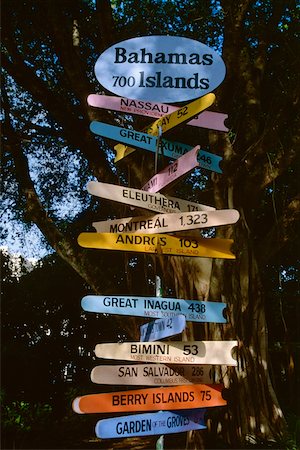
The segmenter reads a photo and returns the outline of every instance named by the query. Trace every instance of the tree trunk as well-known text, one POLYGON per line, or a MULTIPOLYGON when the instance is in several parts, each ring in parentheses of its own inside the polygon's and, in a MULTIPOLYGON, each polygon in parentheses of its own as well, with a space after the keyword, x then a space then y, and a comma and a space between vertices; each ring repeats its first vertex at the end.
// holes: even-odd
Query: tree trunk
MULTIPOLYGON (((286 424, 271 383, 269 373, 268 336, 264 305, 264 296, 258 267, 252 242, 242 217, 237 224, 231 227, 222 227, 218 229, 218 237, 234 238, 235 261, 199 258, 169 257, 169 263, 164 268, 165 277, 173 275, 176 295, 179 298, 227 302, 227 324, 190 324, 184 340, 238 340, 237 367, 216 367, 215 381, 224 383, 226 390, 227 407, 207 409, 207 423, 208 429, 206 446, 215 448, 218 439, 226 442, 232 448, 244 448, 245 444, 278 440, 284 431, 286 424), (210 277, 211 263, 212 269, 210 277)), ((202 439, 198 431, 188 434, 187 448, 202 448, 202 439)))

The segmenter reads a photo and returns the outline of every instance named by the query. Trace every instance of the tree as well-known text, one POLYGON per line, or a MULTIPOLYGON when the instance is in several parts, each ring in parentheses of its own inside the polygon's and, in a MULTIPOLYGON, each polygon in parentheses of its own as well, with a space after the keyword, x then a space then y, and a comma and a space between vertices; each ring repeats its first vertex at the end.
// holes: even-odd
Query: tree
MULTIPOLYGON (((230 134, 201 130, 189 132, 182 128, 180 138, 191 144, 198 143, 223 156, 223 174, 201 175, 205 190, 193 186, 193 177, 183 186, 178 187, 178 196, 186 195, 206 201, 218 208, 237 208, 242 216, 237 225, 217 228, 217 237, 234 238, 236 258, 234 262, 214 260, 209 284, 205 283, 205 263, 202 258, 167 257, 157 261, 157 269, 162 275, 167 289, 173 290, 179 298, 194 298, 227 301, 229 310, 228 326, 208 325, 201 329, 190 330, 190 336, 208 339, 239 339, 238 367, 228 370, 224 377, 230 396, 229 407, 214 415, 210 422, 210 445, 214 446, 213 436, 217 433, 231 448, 280 439, 287 427, 270 378, 264 284, 261 274, 267 264, 277 264, 282 251, 290 241, 297 242, 296 222, 299 211, 296 177, 296 148, 299 143, 297 80, 297 9, 294 1, 265 2, 241 0, 238 8, 230 1, 181 2, 133 1, 47 1, 28 0, 23 2, 5 1, 3 9, 3 66, 4 160, 10 198, 16 193, 10 186, 18 187, 18 208, 24 220, 37 225, 53 248, 85 281, 95 293, 103 293, 103 269, 106 257, 100 252, 80 249, 76 242, 77 235, 90 227, 94 219, 130 215, 127 210, 104 200, 100 202, 89 199, 83 187, 91 175, 104 182, 125 184, 130 181, 131 187, 139 187, 148 179, 153 167, 151 156, 138 151, 127 157, 117 168, 111 163, 112 143, 92 136, 87 126, 93 118, 109 123, 133 124, 135 129, 141 128, 148 121, 89 108, 86 102, 87 94, 102 90, 96 83, 92 70, 97 56, 111 44, 130 37, 148 34, 171 34, 192 37, 222 51, 227 70, 226 80, 217 90, 217 110, 228 112, 230 120, 230 134), (78 214, 71 211, 63 215, 60 205, 67 201, 80 206, 78 214)), ((127 290, 131 290, 133 258, 114 254, 109 256, 110 262, 124 259, 128 279, 127 290)), ((135 260, 147 279, 155 264, 152 258, 137 256, 135 260)), ((133 321, 125 321, 124 325, 130 333, 133 321)))

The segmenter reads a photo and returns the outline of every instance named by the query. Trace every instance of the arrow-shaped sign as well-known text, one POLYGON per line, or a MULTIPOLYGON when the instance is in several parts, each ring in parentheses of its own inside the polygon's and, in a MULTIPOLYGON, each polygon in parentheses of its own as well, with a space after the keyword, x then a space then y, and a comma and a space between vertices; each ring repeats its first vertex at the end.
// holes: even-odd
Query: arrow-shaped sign
POLYGON ((72 407, 75 412, 80 414, 91 413, 96 413, 142 411, 171 410, 201 408, 226 405, 227 402, 222 398, 222 393, 223 385, 211 385, 199 384, 201 385, 168 387, 164 388, 152 388, 137 390, 85 395, 77 398, 73 401, 72 407))
POLYGON ((144 216, 130 217, 105 221, 93 222, 93 227, 100 233, 142 233, 146 234, 163 233, 178 231, 183 231, 193 229, 204 228, 232 224, 237 222, 239 218, 239 211, 232 209, 226 210, 218 210, 212 211, 183 213, 159 214, 152 216, 144 216))
POLYGON ((156 193, 154 194, 148 193, 142 190, 116 185, 92 181, 87 184, 87 189, 90 194, 106 199, 115 201, 129 205, 162 213, 173 213, 183 211, 214 210, 216 208, 187 201, 173 197, 156 193))
POLYGON ((85 248, 128 251, 182 256, 216 258, 235 259, 235 255, 230 250, 234 240, 228 239, 194 237, 192 238, 159 234, 155 234, 149 235, 145 234, 115 233, 90 233, 81 233, 78 237, 78 244, 85 248))
POLYGON ((160 128, 163 133, 164 133, 177 126, 186 122, 193 117, 197 115, 206 109, 214 103, 216 97, 213 93, 209 93, 200 98, 193 101, 180 108, 175 111, 163 116, 155 121, 151 125, 146 128, 146 132, 154 136, 158 136, 160 128))
POLYGON ((157 138, 146 133, 141 132, 111 125, 101 122, 93 121, 90 125, 90 130, 95 134, 118 141, 145 149, 146 150, 155 151, 157 146, 157 138))
POLYGON ((119 385, 133 385, 164 386, 187 385, 203 383, 212 384, 213 382, 211 365, 168 365, 156 363, 149 363, 147 364, 113 365, 102 365, 94 367, 91 372, 91 381, 96 384, 119 385))
POLYGON ((195 168, 199 166, 197 159, 198 154, 200 150, 200 146, 197 146, 191 150, 187 153, 182 156, 174 162, 166 167, 161 171, 153 176, 141 189, 152 193, 158 192, 164 188, 172 183, 177 182, 184 176, 195 168))
POLYGON ((132 436, 143 436, 174 433, 183 432, 191 430, 207 429, 204 423, 204 417, 205 409, 199 409, 197 410, 192 410, 187 412, 183 411, 179 413, 169 411, 125 416, 101 420, 97 422, 95 429, 97 437, 102 439, 119 438, 124 438, 132 436))
POLYGON ((158 341, 154 342, 144 342, 146 343, 134 342, 112 343, 97 344, 95 348, 95 355, 99 358, 140 362, 159 362, 171 364, 211 364, 236 366, 237 362, 232 356, 231 352, 237 345, 237 341, 194 341, 190 342, 174 341, 158 341))
POLYGON ((227 323, 223 313, 227 305, 221 302, 198 301, 158 297, 145 297, 109 296, 89 295, 82 298, 81 305, 84 311, 91 312, 109 314, 124 315, 153 318, 173 318, 179 315, 184 315, 187 321, 200 322, 227 323))
MULTIPOLYGON (((141 115, 155 118, 159 118, 181 108, 173 105, 154 102, 138 100, 114 96, 110 96, 95 94, 90 94, 87 98, 87 103, 93 107, 102 108, 137 115, 141 115)), ((204 111, 187 123, 187 125, 215 130, 219 131, 228 132, 228 128, 224 125, 224 121, 228 118, 228 114, 209 111, 204 111)))

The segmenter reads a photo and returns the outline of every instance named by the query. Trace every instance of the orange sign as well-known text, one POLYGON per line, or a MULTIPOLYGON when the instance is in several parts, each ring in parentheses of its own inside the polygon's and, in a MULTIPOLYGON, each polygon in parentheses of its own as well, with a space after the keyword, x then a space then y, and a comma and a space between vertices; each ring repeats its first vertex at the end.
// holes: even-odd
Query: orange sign
POLYGON ((135 390, 107 393, 94 394, 77 397, 73 402, 72 408, 75 412, 80 414, 91 413, 109 413, 137 411, 169 410, 190 409, 219 406, 223 406, 228 403, 222 398, 222 390, 225 386, 218 384, 208 385, 203 383, 198 385, 157 388, 152 388, 135 390))

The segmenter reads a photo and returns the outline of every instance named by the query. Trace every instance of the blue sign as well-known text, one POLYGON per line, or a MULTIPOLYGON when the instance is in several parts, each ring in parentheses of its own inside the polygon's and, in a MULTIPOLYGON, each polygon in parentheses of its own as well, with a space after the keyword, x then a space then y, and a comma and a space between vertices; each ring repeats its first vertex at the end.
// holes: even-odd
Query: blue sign
POLYGON ((204 417, 205 409, 194 409, 177 412, 167 411, 162 411, 155 413, 150 413, 117 417, 118 418, 105 419, 98 421, 95 428, 96 436, 103 439, 116 438, 123 438, 133 436, 142 436, 183 432, 191 430, 197 430, 206 429, 204 422, 204 417))
POLYGON ((81 305, 84 310, 89 312, 111 314, 135 316, 153 318, 166 318, 175 317, 183 314, 187 321, 200 322, 227 323, 223 313, 227 305, 222 302, 218 302, 198 301, 168 298, 147 297, 105 296, 89 295, 82 298, 81 305))
POLYGON ((221 168, 219 167, 219 163, 221 162, 223 158, 209 152, 202 150, 200 150, 198 154, 198 162, 201 168, 204 168, 211 171, 219 173, 223 173, 221 168))
POLYGON ((184 315, 180 315, 164 319, 159 319, 140 326, 140 341, 143 342, 159 340, 168 337, 173 336, 182 332, 185 328, 186 324, 186 320, 184 315))
POLYGON ((146 133, 138 132, 137 131, 115 126, 110 125, 102 122, 93 121, 90 125, 90 130, 95 134, 134 146, 135 147, 139 147, 145 149, 145 150, 156 151, 157 141, 157 137, 151 135, 146 133))

